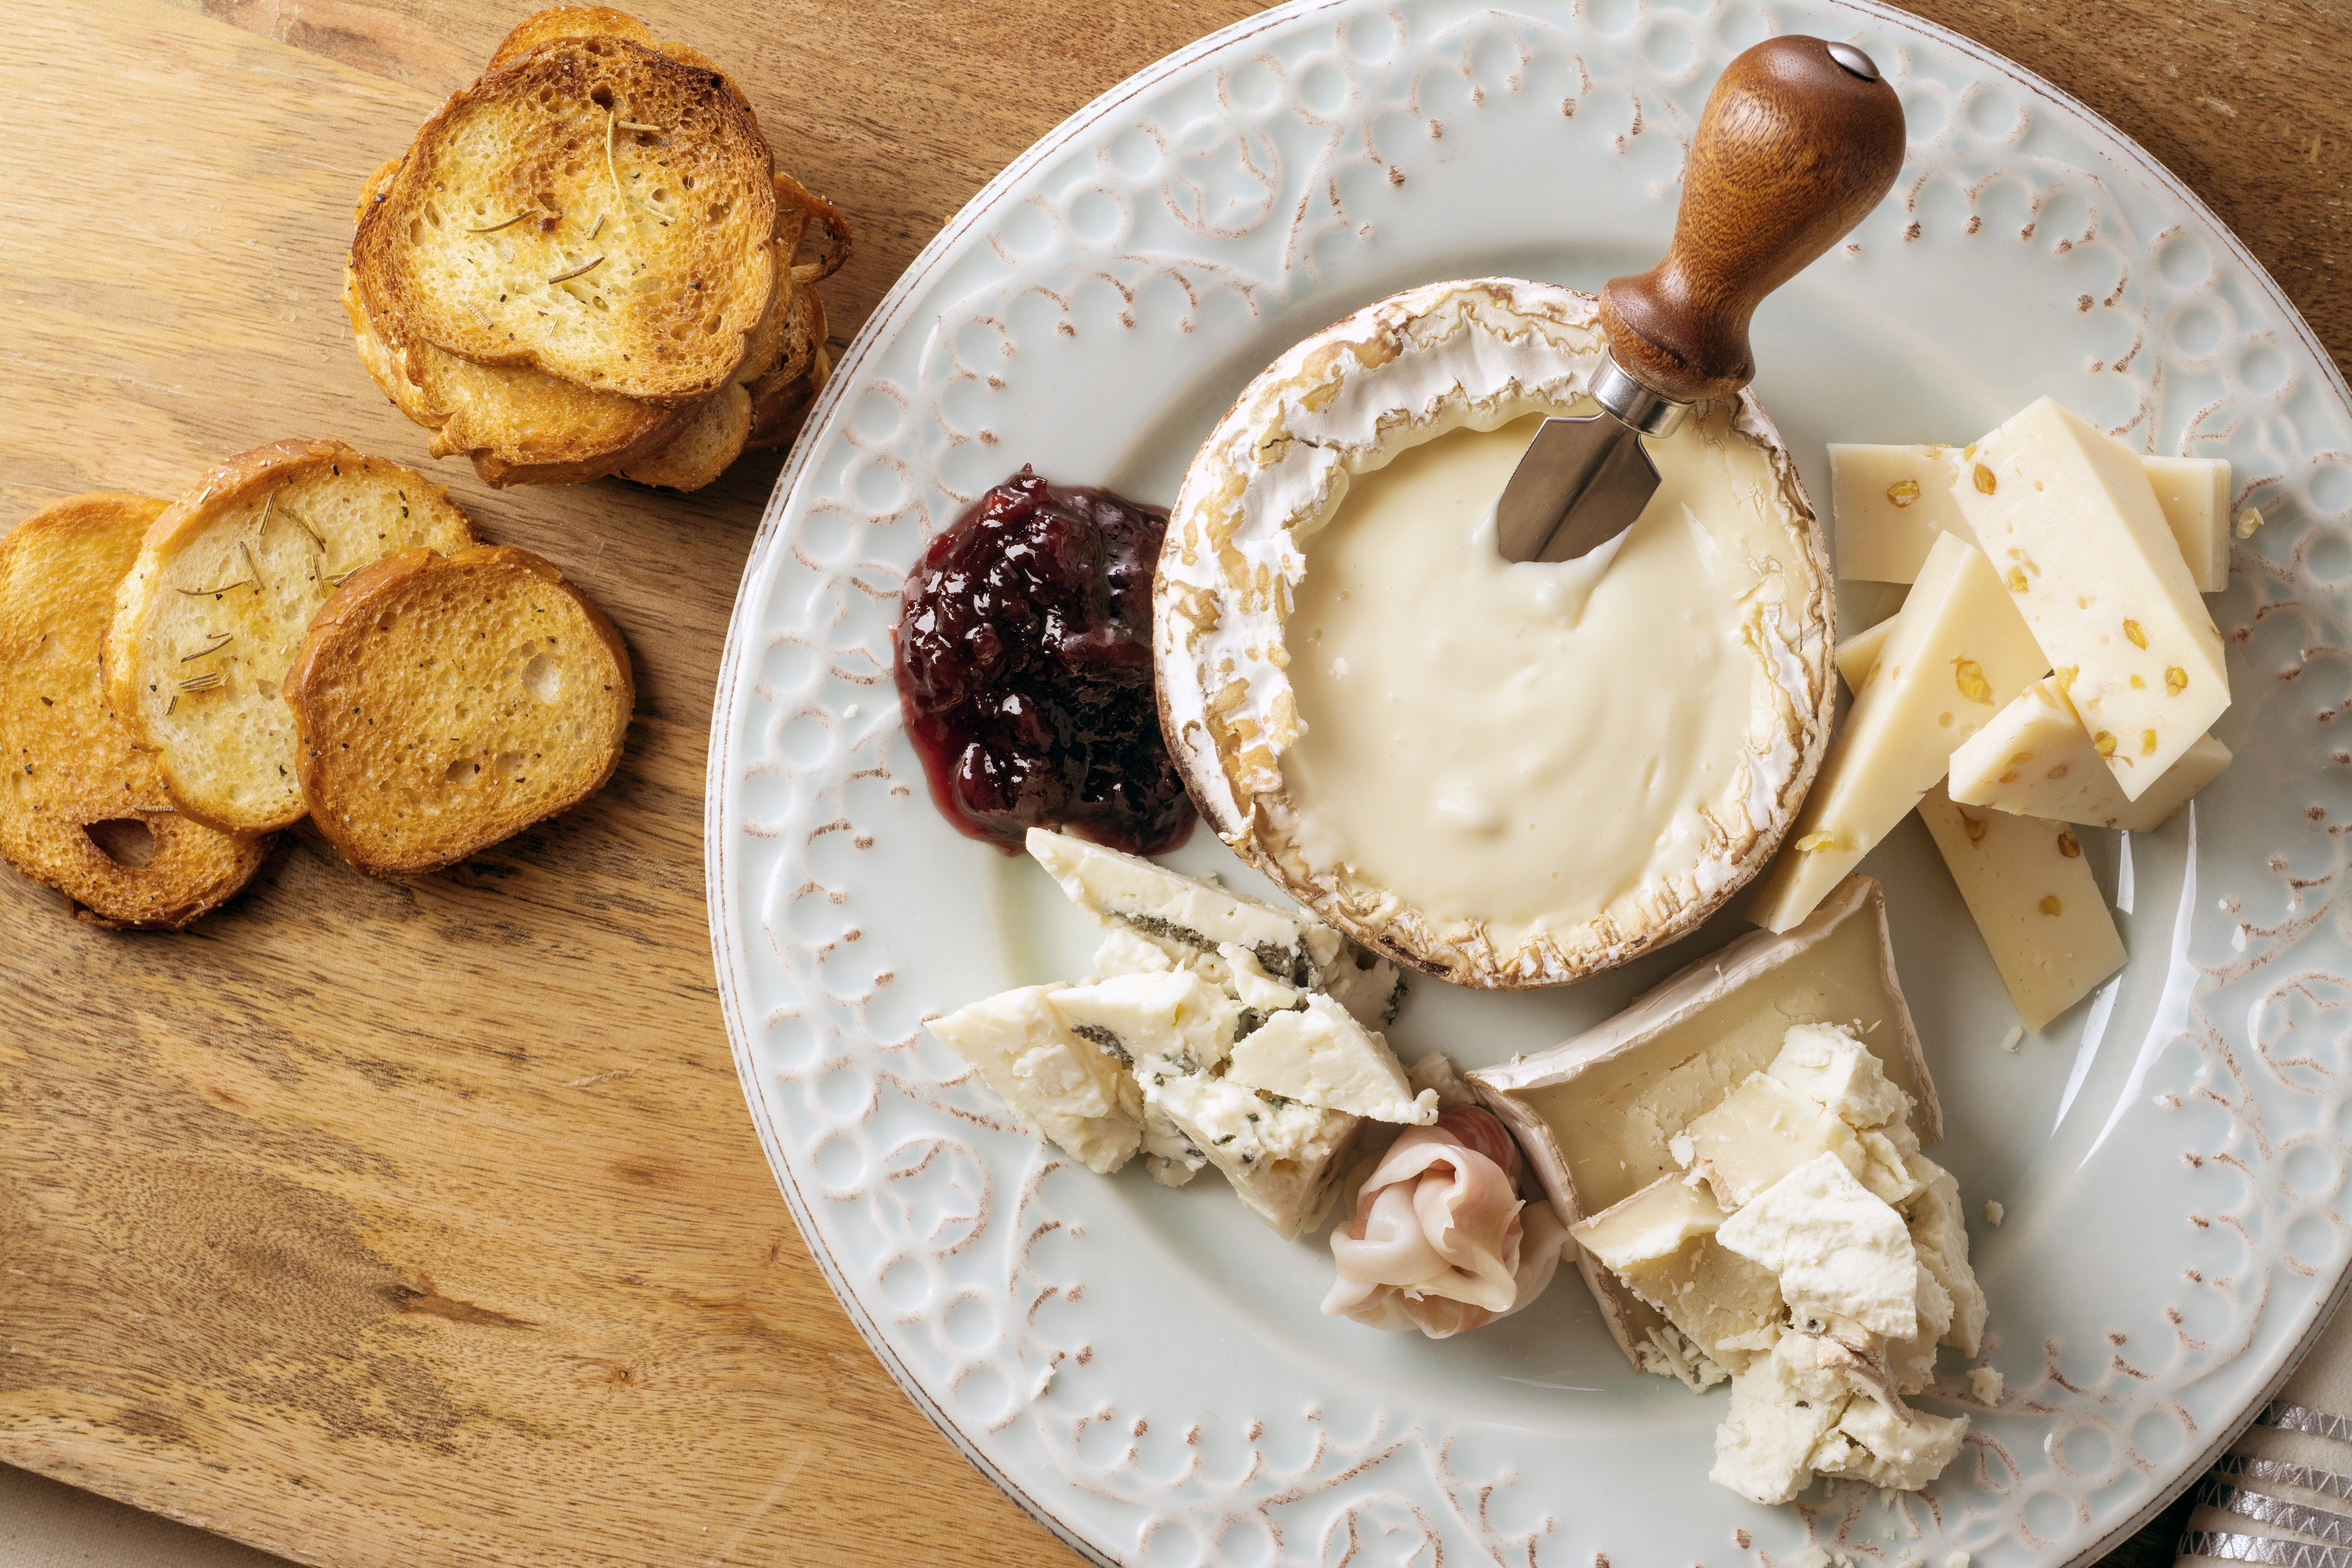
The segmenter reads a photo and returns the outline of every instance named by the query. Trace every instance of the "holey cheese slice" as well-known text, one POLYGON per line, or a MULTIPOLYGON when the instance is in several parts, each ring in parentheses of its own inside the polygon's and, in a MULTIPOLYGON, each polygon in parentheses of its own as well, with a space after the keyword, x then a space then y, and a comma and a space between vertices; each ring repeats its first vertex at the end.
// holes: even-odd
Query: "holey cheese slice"
POLYGON ((2038 1030, 2122 966, 2127 956, 2104 897, 2075 836, 2066 824, 1980 808, 1957 806, 1940 786, 1920 801, 1919 812, 1944 858, 2026 1027, 2038 1030))
POLYGON ((1867 674, 1785 849, 1760 881, 1748 908, 1748 918, 1769 930, 1785 931, 1798 924, 1945 775, 1951 752, 2049 666, 1985 556, 1953 535, 1940 536, 1867 674))
POLYGON ((1990 806, 2004 812, 2133 831, 2150 831, 2160 826, 2230 765, 2231 752, 2209 734, 2199 738, 2136 801, 2126 798, 2078 718, 2060 680, 2053 676, 2034 683, 1952 754, 1948 788, 1951 800, 1959 804, 1990 806))
POLYGON ((1832 708, 1831 587, 1822 536, 1784 448, 1750 399, 1704 406, 1674 437, 1647 444, 1663 482, 1644 514, 1614 547, 1572 563, 1505 563, 1496 545, 1492 508, 1541 415, 1581 412, 1605 350, 1591 297, 1525 280, 1433 284, 1377 303, 1297 345, 1251 383, 1193 459, 1177 497, 1157 575, 1154 634, 1163 729, 1203 815, 1230 846, 1358 940, 1424 971, 1471 987, 1516 988, 1570 982, 1691 931, 1769 858, 1817 768, 1832 708))
MULTIPOLYGON (((1937 534, 1974 538, 1952 489, 1976 449, 1942 445, 1830 444, 1836 571, 1843 579, 1906 583, 1915 580, 1937 534)), ((2200 593, 2219 592, 2227 588, 2231 490, 2230 464, 2223 459, 2133 455, 2152 485, 2159 508, 2200 593)))
POLYGON ((2066 688, 2073 705, 2127 799, 2137 800, 2207 731, 2230 703, 2222 642, 2137 459, 2079 417, 2045 396, 1984 437, 1952 488, 1961 510, 2066 688))

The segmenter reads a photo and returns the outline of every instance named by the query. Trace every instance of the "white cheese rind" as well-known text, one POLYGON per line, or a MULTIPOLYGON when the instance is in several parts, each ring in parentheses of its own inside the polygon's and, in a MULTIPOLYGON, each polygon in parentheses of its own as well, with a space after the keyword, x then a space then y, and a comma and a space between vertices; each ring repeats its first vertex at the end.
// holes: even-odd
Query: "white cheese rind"
POLYGON ((1732 438, 1768 454, 1770 480, 1758 500, 1791 518, 1771 548, 1743 552, 1760 574, 1742 631, 1743 657, 1755 665, 1756 706, 1743 750, 1717 766, 1723 787, 1706 804, 1714 829, 1691 840, 1689 863, 1617 894, 1602 915, 1560 929, 1547 924, 1507 944, 1478 920, 1429 915, 1341 865, 1318 866, 1298 844, 1282 758, 1300 732, 1283 634, 1306 564, 1300 539, 1337 512, 1351 476, 1381 466, 1396 451, 1465 427, 1488 431, 1528 413, 1570 412, 1584 396, 1606 353, 1594 299, 1572 291, 1514 279, 1436 283, 1380 302, 1295 346, 1250 385, 1195 456, 1175 503, 1155 587, 1155 642, 1164 729, 1206 819, 1224 841, 1349 934, 1461 984, 1508 988, 1565 983, 1692 930, 1767 858, 1820 758, 1833 705, 1826 552, 1786 452, 1758 408, 1747 398, 1701 414, 1732 438))
POLYGON ((1939 535, 1800 813, 1781 852, 1759 881, 1747 906, 1748 919, 1776 933, 1794 927, 1916 805, 1923 793, 1945 776, 1951 751, 2050 666, 1985 555, 1952 535, 1939 535))
POLYGON ((1018 988, 981 1000, 928 1024, 933 1037, 978 1071, 983 1081, 1014 1113, 1096 1174, 1114 1173, 1136 1152, 1142 1140, 1142 1103, 1136 1083, 1100 1047, 1072 1033, 1052 1003, 1055 994, 1069 988, 1048 985, 1018 988))
POLYGON ((2068 824, 1953 803, 1940 785, 1920 801, 1919 813, 1950 871, 2025 1026, 2038 1030, 2121 967, 2128 956, 2097 883, 2068 824))
MULTIPOLYGON (((1914 581, 1938 533, 1973 537, 1951 488, 1959 473, 1965 449, 1952 446, 1830 444, 1836 570, 1841 579, 1902 583, 1914 581)), ((2226 459, 2139 455, 2168 528, 2200 593, 2219 592, 2227 588, 2231 479, 2226 459)))
POLYGON ((2231 701, 2221 640, 2139 463, 2081 418, 2045 396, 1983 438, 1952 490, 1974 533, 2066 687, 2076 711, 2127 798, 2137 800, 2210 727, 2231 701))
POLYGON ((1297 1009, 1276 1011, 1234 1046, 1226 1076, 1235 1082, 1317 1106, 1392 1124, 1426 1124, 1437 1120, 1439 1097, 1433 1089, 1416 1093, 1383 1038, 1365 1029, 1328 996, 1313 994, 1297 1009))
POLYGON ((1806 1161, 1728 1218, 1716 1233, 1718 1244, 1778 1275, 1780 1291, 1799 1325, 1855 1323, 1875 1334, 1902 1340, 1918 1332, 1917 1284, 1919 1263, 1901 1215, 1860 1184, 1834 1153, 1824 1153, 1806 1161))
POLYGON ((2231 751, 2210 734, 2200 737, 2137 800, 2128 798, 2098 755, 2057 677, 2036 681, 1952 754, 1947 792, 1957 804, 1987 806, 2013 814, 2135 831, 2150 831, 2160 826, 2231 764, 2231 751))

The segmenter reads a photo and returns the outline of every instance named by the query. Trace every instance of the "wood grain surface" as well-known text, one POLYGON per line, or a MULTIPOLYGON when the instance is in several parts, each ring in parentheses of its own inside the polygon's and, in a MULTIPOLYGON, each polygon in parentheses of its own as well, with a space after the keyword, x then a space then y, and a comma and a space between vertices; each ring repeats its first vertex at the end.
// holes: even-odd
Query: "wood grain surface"
MULTIPOLYGON (((490 536, 557 559, 630 636, 641 689, 626 760, 594 801, 452 872, 394 886, 355 876, 309 831, 291 832, 246 896, 184 936, 110 935, 65 920, 54 895, 0 873, 0 1458, 316 1564, 1053 1563, 1068 1553, 982 1480, 898 1393, 829 1296, 772 1184, 742 1108, 713 992, 699 845, 709 708, 730 603, 779 459, 770 455, 689 498, 612 484, 491 494, 461 464, 431 465, 490 536)), ((68 493, 108 486, 171 495, 216 456, 289 434, 329 435, 424 466, 424 439, 373 388, 351 349, 335 295, 352 194, 529 6, 493 0, 32 0, 0 36, 10 128, 0 152, 0 527, 68 493)), ((838 342, 959 204, 1034 138, 1119 78, 1255 7, 1239 1, 645 0, 638 14, 718 57, 748 90, 784 165, 853 214, 861 249, 827 291, 838 342)), ((2338 87, 2352 48, 2323 0, 1927 0, 1914 8, 2019 58, 2141 140, 2237 227, 2347 364, 2352 291, 2339 277, 2352 109, 2338 87)), ((2162 1524, 2134 1560, 2169 1560, 2162 1524)))

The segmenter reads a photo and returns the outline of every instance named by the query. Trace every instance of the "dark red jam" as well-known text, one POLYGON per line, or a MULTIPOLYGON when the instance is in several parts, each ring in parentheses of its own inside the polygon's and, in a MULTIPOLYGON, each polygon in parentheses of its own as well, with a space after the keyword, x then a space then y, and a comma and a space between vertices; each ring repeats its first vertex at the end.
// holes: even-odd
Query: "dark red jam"
POLYGON ((940 810, 965 833, 1018 852, 1029 826, 1068 828, 1095 841, 1135 853, 1157 853, 1181 846, 1190 832, 1194 810, 1161 738, 1153 685, 1150 597, 1166 516, 1099 489, 1051 486, 1025 465, 933 539, 908 580, 895 636, 897 680, 907 726, 940 810))

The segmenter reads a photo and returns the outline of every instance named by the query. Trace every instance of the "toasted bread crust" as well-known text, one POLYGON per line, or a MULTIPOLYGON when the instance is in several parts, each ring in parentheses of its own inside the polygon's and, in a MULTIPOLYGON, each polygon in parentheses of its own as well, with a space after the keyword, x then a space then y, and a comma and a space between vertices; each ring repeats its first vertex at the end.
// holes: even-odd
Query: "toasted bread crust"
POLYGON ((796 287, 793 298, 796 319, 789 338, 793 351, 750 387, 753 408, 752 427, 746 440, 746 450, 765 450, 788 445, 800 429, 803 416, 828 381, 831 366, 826 349, 827 321, 821 298, 812 288, 796 287))
POLYGON ((229 898, 250 880, 268 852, 268 838, 217 833, 174 811, 152 755, 141 749, 108 703, 97 666, 117 584, 138 556, 142 537, 168 503, 142 496, 100 493, 69 497, 26 519, 0 540, 0 746, 10 782, 0 789, 0 852, 26 875, 62 893, 79 919, 113 927, 179 929, 229 898), (98 841, 115 824, 135 840, 143 827, 151 857, 117 859, 98 841))
POLYGON ((415 876, 444 867, 573 806, 602 787, 618 764, 635 698, 627 648, 608 619, 545 559, 512 548, 479 546, 446 557, 430 549, 405 550, 352 578, 317 616, 285 683, 300 741, 299 782, 314 821, 355 867, 377 877, 415 876))
POLYGON ((424 543, 460 549, 475 542, 471 524, 439 486, 414 470, 359 453, 341 442, 289 438, 225 459, 154 520, 118 591, 102 655, 109 698, 140 746, 156 753, 165 787, 182 813, 221 832, 252 832, 289 825, 304 813, 294 775, 292 726, 279 695, 283 674, 313 615, 338 580, 389 552, 424 543), (291 493, 304 501, 279 513, 278 499, 291 493), (240 743, 222 736, 252 732, 240 743))
POLYGON ((655 36, 643 23, 625 12, 604 6, 560 5, 544 9, 525 18, 499 44, 484 68, 492 70, 510 63, 533 49, 565 38, 606 36, 625 38, 649 47, 656 47, 655 36))
POLYGON ((560 37, 523 51, 451 98, 424 127, 381 201, 367 206, 351 253, 367 315, 388 341, 422 340, 482 365, 528 365, 597 390, 672 405, 698 402, 728 384, 773 287, 773 162, 751 114, 722 73, 686 64, 638 41, 610 35, 560 37))

